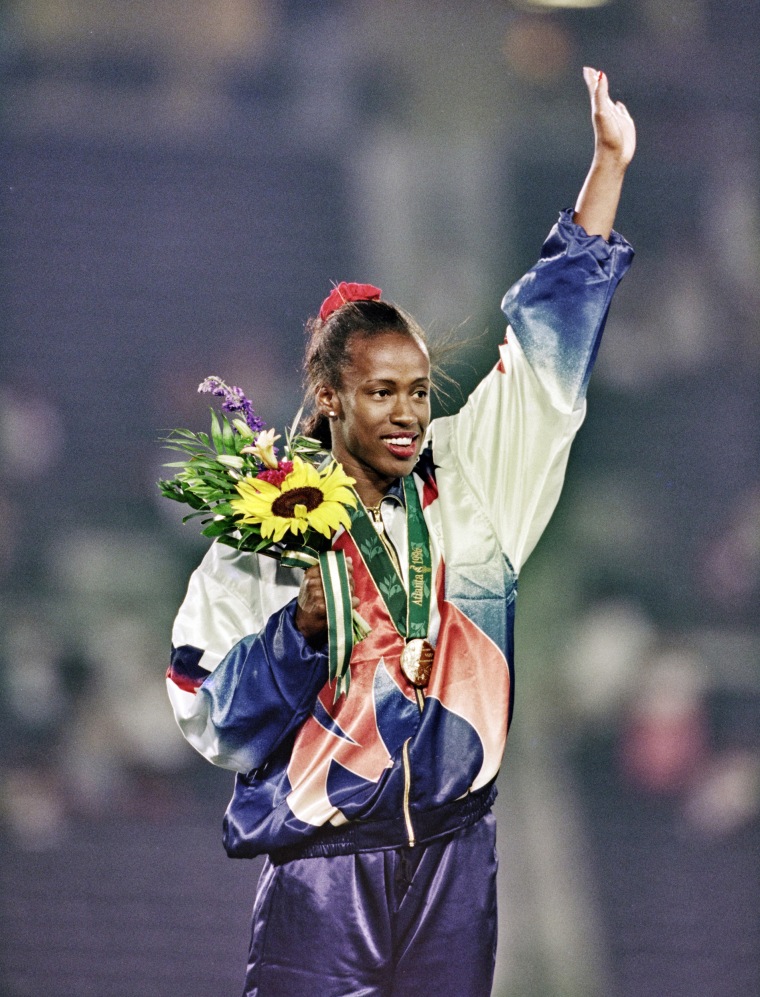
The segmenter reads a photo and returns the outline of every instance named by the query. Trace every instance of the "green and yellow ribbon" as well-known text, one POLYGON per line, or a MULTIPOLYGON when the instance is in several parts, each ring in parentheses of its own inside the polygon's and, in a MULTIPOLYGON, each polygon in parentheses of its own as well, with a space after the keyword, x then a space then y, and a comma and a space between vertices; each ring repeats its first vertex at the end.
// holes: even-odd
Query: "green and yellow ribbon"
POLYGON ((287 550, 280 558, 281 563, 288 567, 306 568, 319 565, 325 594, 328 626, 328 672, 330 685, 335 685, 334 702, 343 694, 347 695, 350 687, 350 660, 354 645, 370 632, 369 626, 352 608, 352 598, 346 556, 342 550, 331 550, 319 553, 307 546, 299 549, 287 550))
MULTIPOLYGON (((403 480, 406 504, 408 547, 409 593, 361 500, 351 512, 351 534, 368 569, 398 633, 407 639, 425 638, 428 631, 432 581, 432 569, 429 536, 416 486, 411 475, 403 480)), ((341 550, 330 550, 320 553, 308 547, 284 551, 280 559, 284 566, 306 568, 319 564, 326 601, 328 628, 328 661, 330 685, 335 684, 334 701, 350 690, 350 660, 354 645, 370 632, 368 625, 352 608, 352 597, 345 553, 341 550)))

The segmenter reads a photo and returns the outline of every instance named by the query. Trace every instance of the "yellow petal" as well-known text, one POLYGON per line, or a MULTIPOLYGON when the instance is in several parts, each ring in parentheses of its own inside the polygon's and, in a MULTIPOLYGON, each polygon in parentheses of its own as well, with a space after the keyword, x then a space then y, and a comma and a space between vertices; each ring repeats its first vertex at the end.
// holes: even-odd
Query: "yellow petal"
POLYGON ((293 470, 286 476, 281 485, 281 488, 283 492, 298 488, 307 486, 310 481, 308 474, 309 466, 296 455, 293 460, 293 470))
POLYGON ((262 538, 267 539, 273 539, 276 541, 278 538, 274 535, 276 530, 277 521, 274 519, 270 519, 262 522, 260 530, 262 538))
POLYGON ((240 481, 236 487, 239 492, 259 493, 265 496, 271 496, 273 501, 279 495, 280 489, 275 485, 263 479, 255 478, 247 478, 240 481))
POLYGON ((311 526, 329 539, 339 526, 350 527, 350 516, 346 509, 339 503, 323 503, 319 508, 312 511, 309 515, 309 522, 311 526))
POLYGON ((357 504, 357 499, 354 493, 347 488, 341 487, 325 494, 325 501, 335 502, 344 505, 348 505, 352 508, 355 508, 357 504))

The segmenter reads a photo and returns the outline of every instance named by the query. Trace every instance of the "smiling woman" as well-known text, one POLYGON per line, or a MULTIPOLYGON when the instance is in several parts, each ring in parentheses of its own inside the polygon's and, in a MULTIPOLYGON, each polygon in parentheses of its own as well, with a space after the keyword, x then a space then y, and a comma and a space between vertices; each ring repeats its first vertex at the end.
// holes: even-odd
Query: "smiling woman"
POLYGON ((493 803, 514 697, 513 629, 517 574, 542 533, 558 500, 570 447, 584 416, 586 387, 615 287, 631 262, 632 250, 612 228, 626 166, 633 155, 635 132, 625 107, 611 103, 604 74, 586 69, 596 139, 594 159, 574 211, 563 211, 535 267, 506 294, 502 306, 510 327, 492 368, 457 415, 430 422, 430 362, 422 330, 370 284, 339 284, 310 323, 305 371, 315 408, 305 430, 323 441, 355 483, 356 506, 338 523, 319 517, 333 495, 317 470, 293 470, 292 490, 256 488, 250 499, 284 521, 317 517, 331 535, 331 548, 350 563, 350 593, 370 631, 352 650, 350 694, 335 696, 328 679, 328 609, 333 580, 318 567, 301 570, 215 543, 193 576, 174 628, 169 690, 176 716, 188 740, 211 761, 237 771, 235 790, 225 818, 224 845, 232 857, 268 856, 257 891, 245 994, 249 995, 407 997, 434 992, 443 997, 481 997, 490 991, 495 958, 496 910, 493 803))
POLYGON ((374 506, 382 499, 395 479, 412 471, 430 420, 430 361, 424 344, 415 335, 382 329, 374 335, 354 333, 348 345, 343 367, 335 384, 321 384, 316 392, 318 411, 330 421, 333 455, 356 480, 356 490, 365 505, 374 506))

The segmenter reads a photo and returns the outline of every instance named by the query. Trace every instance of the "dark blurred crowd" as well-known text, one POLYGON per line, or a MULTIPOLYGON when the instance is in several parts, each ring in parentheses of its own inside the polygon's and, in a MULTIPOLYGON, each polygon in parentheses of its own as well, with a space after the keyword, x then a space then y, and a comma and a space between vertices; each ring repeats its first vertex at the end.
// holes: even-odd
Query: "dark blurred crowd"
MULTIPOLYGON (((757 56, 760 28, 748 2, 620 0, 595 10, 539 10, 527 3, 456 4, 263 0, 117 4, 14 0, 0 14, 3 87, 0 393, 0 745, 0 810, 6 839, 20 850, 62 849, 82 821, 176 820, 209 785, 172 721, 163 686, 171 621, 187 577, 205 546, 154 488, 164 459, 158 437, 174 426, 205 428, 208 407, 195 388, 210 373, 242 385, 266 423, 282 429, 300 407, 303 324, 335 279, 373 280, 431 329, 468 342, 449 367, 463 394, 493 362, 501 294, 532 260, 558 211, 573 199, 590 149, 580 65, 602 65, 637 121, 640 145, 617 226, 634 242, 638 257, 614 304, 561 506, 525 574, 519 623, 518 720, 504 780, 514 771, 521 807, 538 807, 539 769, 556 800, 543 855, 583 864, 589 874, 567 894, 599 920, 584 941, 535 912, 529 945, 513 934, 502 983, 522 980, 530 994, 653 993, 751 996, 757 977, 758 828, 760 824, 760 392, 760 209, 757 56), (564 832, 561 800, 576 812, 580 852, 564 832), (578 969, 593 934, 596 968, 578 969)), ((553 903, 543 859, 519 888, 553 903)), ((455 391, 438 409, 462 403, 455 391)))

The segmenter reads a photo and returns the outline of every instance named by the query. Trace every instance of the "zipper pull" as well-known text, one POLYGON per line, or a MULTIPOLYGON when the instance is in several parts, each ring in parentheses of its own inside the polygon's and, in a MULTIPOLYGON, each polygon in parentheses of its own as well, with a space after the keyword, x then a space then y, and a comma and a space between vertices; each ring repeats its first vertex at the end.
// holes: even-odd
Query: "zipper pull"
POLYGON ((380 504, 375 507, 367 507, 367 511, 377 533, 382 536, 385 531, 385 526, 380 509, 380 504))

